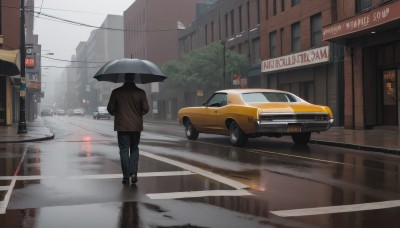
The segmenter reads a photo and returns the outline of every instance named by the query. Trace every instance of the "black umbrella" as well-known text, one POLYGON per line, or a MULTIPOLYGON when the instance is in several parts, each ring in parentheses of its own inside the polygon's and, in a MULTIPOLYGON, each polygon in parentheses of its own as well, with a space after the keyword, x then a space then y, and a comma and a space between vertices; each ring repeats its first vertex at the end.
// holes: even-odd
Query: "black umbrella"
POLYGON ((137 59, 121 59, 117 60, 114 60, 107 63, 95 74, 94 78, 100 81, 108 81, 116 83, 125 81, 125 74, 135 74, 135 83, 144 84, 154 82, 160 82, 166 79, 166 77, 156 65, 150 61, 137 59))

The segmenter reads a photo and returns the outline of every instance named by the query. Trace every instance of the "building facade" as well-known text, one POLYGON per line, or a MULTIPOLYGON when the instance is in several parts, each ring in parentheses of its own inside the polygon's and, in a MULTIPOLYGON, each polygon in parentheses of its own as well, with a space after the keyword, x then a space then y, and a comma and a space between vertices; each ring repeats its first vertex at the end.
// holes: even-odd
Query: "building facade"
POLYGON ((76 49, 76 54, 71 61, 70 68, 67 72, 68 84, 68 88, 66 98, 67 109, 80 108, 84 108, 87 113, 91 113, 95 110, 97 106, 106 106, 108 102, 112 90, 121 85, 109 82, 99 82, 92 78, 95 74, 106 62, 117 59, 123 58, 124 54, 123 41, 124 37, 123 24, 123 17, 119 15, 107 15, 100 28, 92 31, 88 40, 84 42, 80 42, 76 49))
POLYGON ((335 1, 336 7, 336 18, 329 24, 323 27, 322 32, 322 40, 334 43, 342 44, 345 46, 344 71, 344 98, 345 102, 344 117, 344 127, 352 129, 370 129, 383 127, 387 129, 392 129, 399 130, 400 108, 399 94, 400 82, 400 32, 399 28, 400 20, 400 0, 354 0, 350 1, 340 0, 335 1))
POLYGON ((313 1, 309 0, 271 0, 271 1, 260 1, 260 26, 261 54, 262 62, 261 66, 262 76, 257 79, 259 85, 263 87, 283 90, 291 92, 312 103, 329 106, 333 112, 336 126, 343 125, 343 66, 343 49, 341 45, 336 45, 322 40, 322 27, 331 23, 335 16, 335 8, 330 0, 313 1))
MULTIPOLYGON (((165 62, 178 59, 178 24, 189 25, 195 17, 197 5, 206 2, 206 0, 136 0, 124 13, 124 27, 125 31, 124 40, 124 52, 125 58, 131 58, 146 59, 153 62, 161 68, 165 62)), ((158 82, 140 86, 146 91, 150 107, 150 112, 146 117, 173 119, 177 111, 176 98, 169 97, 167 98, 162 96, 162 89, 158 82)))
MULTIPOLYGON (((227 81, 226 88, 241 87, 253 87, 257 85, 257 79, 261 76, 260 65, 261 60, 260 55, 260 40, 259 27, 260 23, 259 0, 253 0, 247 1, 243 0, 219 0, 206 9, 199 12, 195 20, 189 27, 179 33, 179 43, 180 57, 198 48, 204 47, 212 43, 218 42, 224 46, 224 49, 235 51, 247 57, 251 66, 248 70, 246 75, 241 75, 234 78, 233 75, 226 75, 227 81), (240 81, 240 85, 234 82, 240 81)), ((211 94, 205 94, 199 98, 197 92, 187 88, 181 97, 185 98, 178 101, 179 107, 199 105, 211 94)))
MULTIPOLYGON (((40 101, 41 96, 40 79, 41 75, 40 64, 40 54, 41 48, 38 42, 38 36, 33 34, 34 22, 34 17, 32 13, 26 13, 29 9, 31 12, 34 8, 34 0, 27 0, 25 3, 25 29, 26 57, 27 61, 25 61, 26 68, 25 72, 26 84, 25 102, 26 106, 26 118, 28 121, 34 119, 37 113, 37 105, 40 101)), ((12 57, 12 61, 19 69, 20 61, 19 55, 20 43, 20 1, 16 0, 0 0, 0 55, 4 54, 10 57, 10 53, 13 52, 12 57), (8 54, 5 54, 8 50, 8 54)), ((6 65, 0 63, 0 125, 10 125, 19 121, 19 103, 20 95, 19 90, 21 81, 19 74, 9 74, 6 65)))

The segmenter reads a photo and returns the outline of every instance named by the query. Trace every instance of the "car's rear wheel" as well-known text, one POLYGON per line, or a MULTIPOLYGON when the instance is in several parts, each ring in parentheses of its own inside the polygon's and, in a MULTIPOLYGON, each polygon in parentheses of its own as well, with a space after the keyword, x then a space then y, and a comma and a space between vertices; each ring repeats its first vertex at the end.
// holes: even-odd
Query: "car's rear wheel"
POLYGON ((199 135, 199 133, 193 126, 190 120, 188 118, 185 122, 185 129, 186 137, 190 140, 197 140, 199 135))
POLYGON ((244 146, 247 142, 248 141, 248 137, 234 120, 230 124, 229 130, 230 132, 230 139, 231 143, 235 146, 240 147, 244 146))
POLYGON ((304 132, 302 133, 297 133, 292 135, 292 139, 295 144, 300 145, 308 145, 306 144, 310 141, 311 133, 312 132, 304 132))

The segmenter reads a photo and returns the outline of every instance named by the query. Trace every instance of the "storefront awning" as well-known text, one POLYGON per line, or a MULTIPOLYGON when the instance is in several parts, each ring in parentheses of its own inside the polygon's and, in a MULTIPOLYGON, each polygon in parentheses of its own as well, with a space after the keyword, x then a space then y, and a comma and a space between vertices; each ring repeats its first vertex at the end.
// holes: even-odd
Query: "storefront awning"
POLYGON ((19 50, 4 50, 0 49, 0 76, 11 76, 20 74, 19 65, 19 50))
POLYGON ((349 18, 334 23, 326 26, 322 28, 322 33, 323 37, 322 40, 327 41, 338 43, 344 43, 346 40, 362 36, 373 33, 374 34, 378 31, 382 31, 394 28, 397 28, 400 22, 400 1, 393 1, 391 2, 385 3, 377 7, 364 12, 358 14, 349 18))

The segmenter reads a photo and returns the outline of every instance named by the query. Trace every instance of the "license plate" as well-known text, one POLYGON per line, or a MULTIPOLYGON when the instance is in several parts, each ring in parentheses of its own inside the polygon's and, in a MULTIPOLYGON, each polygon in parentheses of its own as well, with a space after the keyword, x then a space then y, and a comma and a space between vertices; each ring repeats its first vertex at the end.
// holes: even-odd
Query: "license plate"
POLYGON ((287 127, 287 132, 292 132, 290 133, 296 132, 300 132, 301 130, 301 125, 299 124, 289 124, 287 127))

